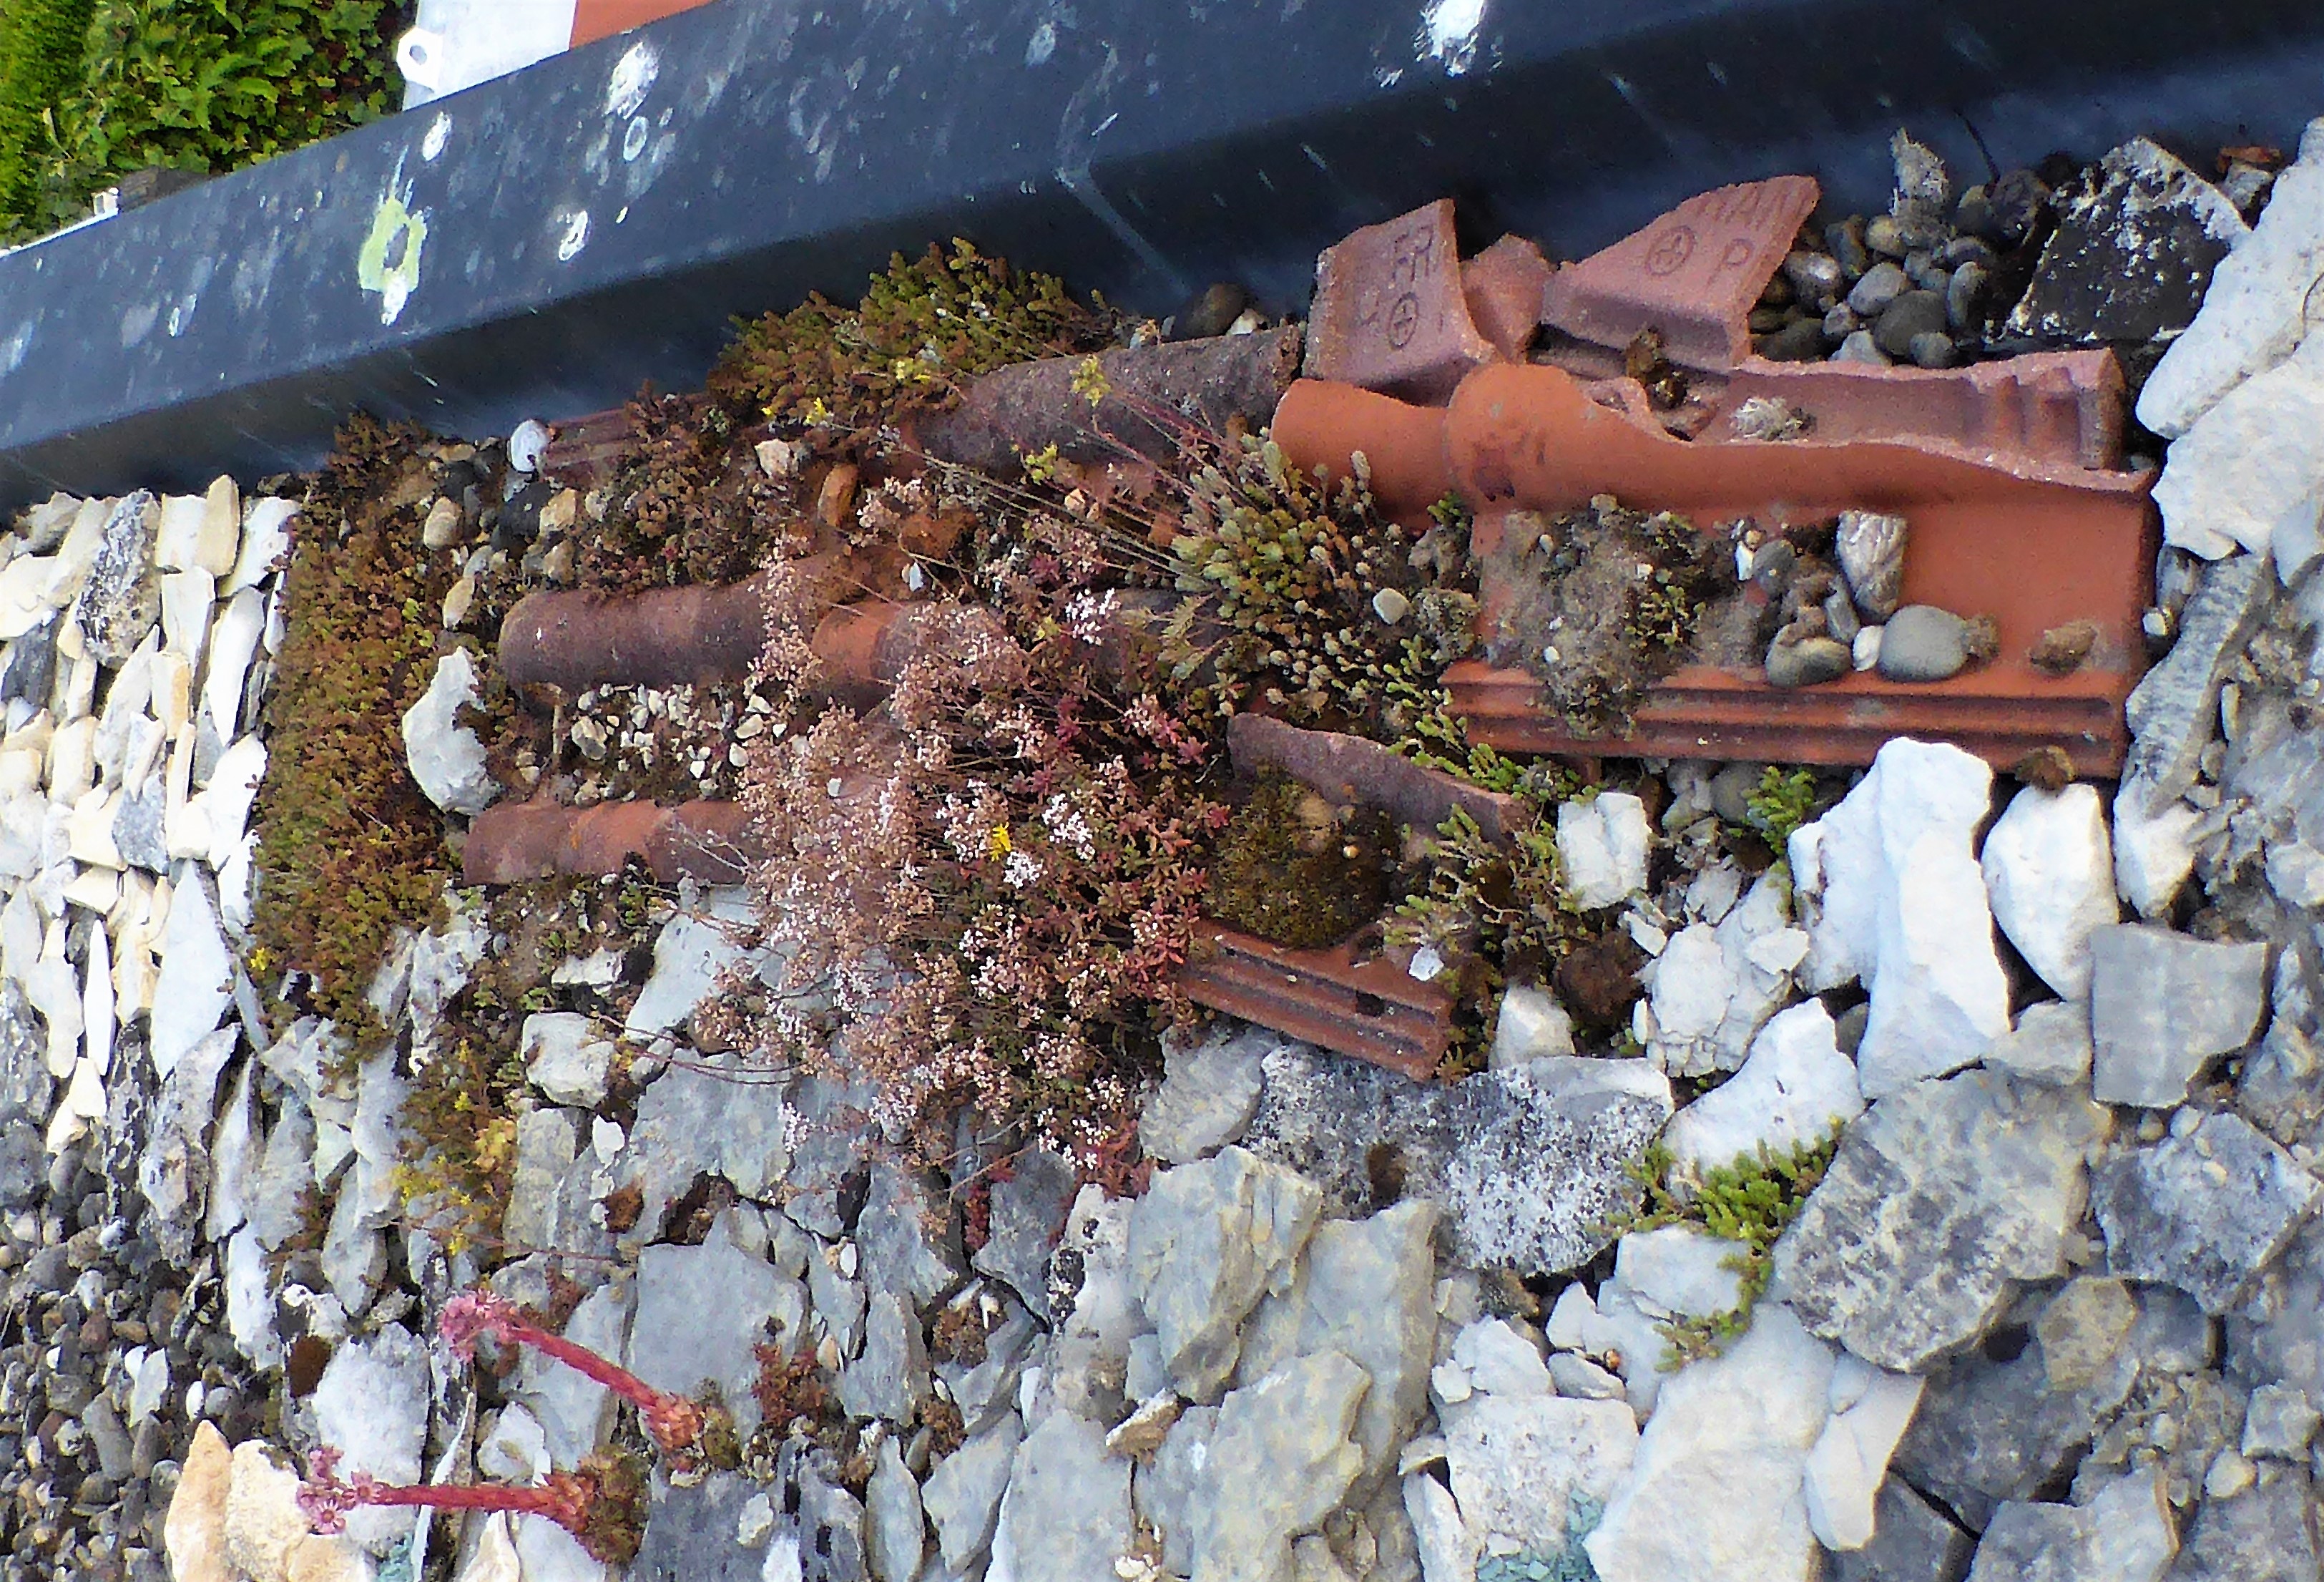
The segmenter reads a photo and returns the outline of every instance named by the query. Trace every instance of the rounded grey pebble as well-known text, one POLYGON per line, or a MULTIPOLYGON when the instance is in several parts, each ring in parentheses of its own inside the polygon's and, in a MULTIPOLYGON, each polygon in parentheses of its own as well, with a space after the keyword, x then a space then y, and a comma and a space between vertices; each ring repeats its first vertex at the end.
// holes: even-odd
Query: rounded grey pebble
POLYGON ((1943 291, 1949 283, 1950 271, 1939 263, 1932 254, 1916 252, 1905 263, 1906 276, 1917 289, 1943 291))
POLYGON ((1852 671, 1851 649, 1828 637, 1811 637, 1794 643, 1771 645, 1765 665, 1769 684, 1783 689, 1804 688, 1837 680, 1852 671))
POLYGON ((1946 328, 1946 300, 1944 294, 1930 291, 1913 291, 1901 295, 1882 312, 1873 332, 1877 346, 1891 358, 1905 358, 1914 337, 1927 332, 1943 333, 1946 328))
POLYGON ((1853 217, 1826 227, 1825 238, 1828 249, 1841 268, 1845 278, 1851 281, 1860 278, 1871 266, 1873 262, 1865 243, 1866 225, 1862 217, 1853 217))
POLYGON ((1709 788, 1713 810, 1723 822, 1738 826, 1748 826, 1751 819, 1749 798, 1758 789, 1766 766, 1757 763, 1733 763, 1723 767, 1711 777, 1709 788))
POLYGON ((1845 302, 1835 305, 1825 316, 1821 326, 1822 335, 1826 341, 1833 345, 1840 343, 1862 326, 1862 319, 1845 302))
POLYGON ((1904 606, 1886 624, 1877 670, 1881 679, 1901 682, 1931 682, 1945 680, 1960 672, 1969 663, 1969 624, 1961 617, 1933 606, 1904 606))
POLYGON ((1829 360, 1836 362, 1849 362, 1887 366, 1892 360, 1877 344, 1873 332, 1868 329, 1859 329, 1848 336, 1829 360))
POLYGON ((1911 282, 1901 264, 1892 261, 1882 261, 1869 269, 1849 293, 1845 304, 1863 319, 1876 319, 1893 302, 1911 289, 1911 282))
POLYGON ((1901 227, 1893 217, 1884 215, 1873 217, 1867 224, 1865 233, 1866 245, 1871 252, 1889 258, 1901 260, 1910 249, 1901 227))
POLYGON ((1957 365, 1960 359, 1958 349, 1949 335, 1940 331, 1926 331, 1913 337, 1907 347, 1907 356, 1916 366, 1932 369, 1948 368, 1957 365))
POLYGON ((1825 355, 1826 342, 1821 321, 1814 318, 1793 320, 1778 330, 1759 338, 1756 348, 1769 361, 1792 362, 1821 360, 1825 355))
POLYGON ((1990 289, 1991 274, 1987 265, 1972 262, 1964 264, 1954 272, 1946 292, 1946 316, 1949 328, 1957 332, 1965 332, 1974 328, 1981 315, 1985 301, 1990 289))
POLYGON ((1997 261, 1997 254, 1991 245, 1978 236, 1958 236, 1941 251, 1940 259, 1948 269, 1955 269, 1974 263, 1990 268, 1997 261))
POLYGON ((1845 275, 1838 260, 1827 254, 1795 249, 1787 254, 1782 266, 1784 274, 1801 301, 1812 304, 1829 303, 1839 296, 1845 286, 1845 275))

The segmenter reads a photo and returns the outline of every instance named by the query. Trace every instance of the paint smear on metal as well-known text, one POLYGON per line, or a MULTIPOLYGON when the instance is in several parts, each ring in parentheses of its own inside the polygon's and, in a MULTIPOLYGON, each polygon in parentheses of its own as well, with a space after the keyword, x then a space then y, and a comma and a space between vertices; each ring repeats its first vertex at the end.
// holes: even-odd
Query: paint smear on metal
POLYGON ((583 251, 587 243, 590 227, 590 216, 586 209, 573 212, 566 220, 565 228, 558 247, 558 256, 560 262, 569 262, 583 251))
POLYGON ((452 125, 451 117, 447 115, 439 113, 433 121, 421 143, 420 152, 424 162, 432 162, 441 156, 447 143, 452 125))
POLYGON ((625 51, 614 67, 608 85, 606 112, 613 118, 625 120, 636 115, 650 92, 659 73, 659 65, 658 53, 650 42, 641 40, 625 51))
POLYGON ((1461 75, 1473 64, 1487 0, 1431 0, 1422 14, 1418 48, 1423 58, 1439 61, 1449 75, 1461 75))
POLYGON ((358 252, 357 278, 361 289, 381 295, 383 325, 394 325, 420 279, 421 258, 428 230, 427 216, 409 208, 406 196, 392 190, 381 199, 369 234, 358 252))
POLYGON ((1047 62, 1054 55, 1057 42, 1057 31, 1054 22, 1044 20, 1034 30, 1028 41, 1025 54, 1025 65, 1029 68, 1038 67, 1047 62))

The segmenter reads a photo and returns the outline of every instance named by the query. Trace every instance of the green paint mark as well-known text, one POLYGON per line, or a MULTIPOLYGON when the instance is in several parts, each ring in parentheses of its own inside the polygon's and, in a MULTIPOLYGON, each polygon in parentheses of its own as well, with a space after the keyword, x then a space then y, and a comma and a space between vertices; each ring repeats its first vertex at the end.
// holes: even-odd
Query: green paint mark
POLYGON ((383 324, 393 324, 420 281, 421 254, 428 230, 425 216, 410 210, 401 198, 391 194, 381 201, 370 232, 359 252, 357 262, 358 284, 364 290, 382 293, 383 324))

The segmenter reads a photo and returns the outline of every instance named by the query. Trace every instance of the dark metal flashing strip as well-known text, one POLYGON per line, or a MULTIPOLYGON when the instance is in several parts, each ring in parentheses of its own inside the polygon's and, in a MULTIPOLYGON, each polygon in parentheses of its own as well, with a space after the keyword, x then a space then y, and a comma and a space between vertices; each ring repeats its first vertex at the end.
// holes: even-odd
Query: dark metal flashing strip
POLYGON ((736 314, 795 301, 811 288, 851 299, 890 253, 955 234, 1157 315, 1209 279, 1242 279, 1278 312, 1302 305, 1316 252, 1352 229, 1453 191, 1477 245, 1514 228, 1572 256, 1609 242, 1692 191, 1744 177, 1811 170, 1842 208, 1886 202, 1887 132, 1903 119, 1975 176, 1983 172, 1969 124, 2005 163, 2065 148, 2089 156, 2135 131, 2176 134, 2190 151, 2227 140, 2293 143, 2324 79, 2324 13, 2307 0, 2256 0, 2230 8, 1976 0, 1938 7, 1896 0, 1489 0, 1469 32, 1450 25, 1466 9, 1387 0, 1088 1, 1069 10, 1035 0, 722 0, 0 259, 0 502, 308 466, 355 408, 475 435, 614 405, 648 377, 677 390, 696 386, 736 314))

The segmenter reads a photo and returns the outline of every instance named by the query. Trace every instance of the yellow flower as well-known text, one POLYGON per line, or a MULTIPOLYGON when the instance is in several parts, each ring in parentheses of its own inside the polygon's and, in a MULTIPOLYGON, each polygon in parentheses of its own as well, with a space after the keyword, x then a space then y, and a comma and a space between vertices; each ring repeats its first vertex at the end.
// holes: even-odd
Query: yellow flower
POLYGON ((826 422, 830 417, 830 410, 822 397, 818 396, 810 402, 806 413, 807 421, 811 425, 817 425, 826 422))
POLYGON ((994 827, 989 840, 989 853, 991 860, 1001 861, 1012 852, 1013 847, 1008 828, 1005 823, 994 827))

